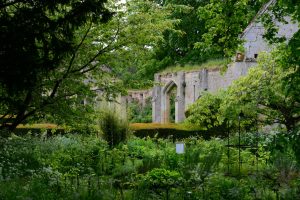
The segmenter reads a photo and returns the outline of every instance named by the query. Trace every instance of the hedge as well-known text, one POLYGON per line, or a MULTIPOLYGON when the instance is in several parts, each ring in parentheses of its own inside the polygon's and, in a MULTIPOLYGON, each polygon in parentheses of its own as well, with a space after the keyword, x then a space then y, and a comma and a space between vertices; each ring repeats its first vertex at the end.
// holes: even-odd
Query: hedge
MULTIPOLYGON (((227 133, 221 128, 216 128, 208 131, 204 130, 200 130, 194 127, 188 127, 183 124, 169 124, 147 123, 133 123, 135 124, 130 124, 130 128, 135 136, 141 138, 149 137, 152 138, 156 137, 159 138, 171 139, 174 141, 179 140, 190 137, 201 137, 204 139, 209 139, 212 137, 219 137, 223 138, 227 136, 227 133)), ((91 130, 79 130, 75 129, 71 130, 66 130, 62 128, 55 125, 41 124, 33 125, 20 126, 13 132, 17 135, 26 135, 29 131, 33 135, 40 135, 45 133, 49 136, 59 134, 73 133, 74 134, 87 134, 91 133, 91 130)))
MULTIPOLYGON (((47 136, 56 135, 62 134, 61 135, 69 133, 74 134, 88 134, 92 133, 91 129, 67 129, 58 126, 54 124, 33 124, 31 125, 20 125, 12 132, 16 135, 20 135, 19 136, 25 135, 29 133, 33 135, 36 135, 47 134, 47 136)), ((0 133, 0 136, 4 136, 0 133)))
POLYGON ((150 124, 144 123, 138 123, 134 124, 131 124, 130 127, 136 137, 144 138, 145 137, 149 137, 168 138, 173 140, 174 141, 179 140, 190 137, 201 137, 208 140, 212 137, 222 137, 222 138, 227 136, 227 134, 223 129, 217 128, 213 130, 208 131, 204 130, 200 130, 196 128, 190 127, 186 127, 185 125, 181 124, 164 124, 148 123, 150 124))

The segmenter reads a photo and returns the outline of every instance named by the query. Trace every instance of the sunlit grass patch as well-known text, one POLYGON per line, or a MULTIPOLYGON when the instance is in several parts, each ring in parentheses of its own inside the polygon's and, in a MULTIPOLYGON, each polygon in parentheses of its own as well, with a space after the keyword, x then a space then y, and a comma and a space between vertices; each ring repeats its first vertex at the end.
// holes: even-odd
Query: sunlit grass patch
POLYGON ((16 127, 19 128, 29 128, 44 129, 57 129, 62 128, 55 124, 43 123, 41 124, 21 124, 16 127))

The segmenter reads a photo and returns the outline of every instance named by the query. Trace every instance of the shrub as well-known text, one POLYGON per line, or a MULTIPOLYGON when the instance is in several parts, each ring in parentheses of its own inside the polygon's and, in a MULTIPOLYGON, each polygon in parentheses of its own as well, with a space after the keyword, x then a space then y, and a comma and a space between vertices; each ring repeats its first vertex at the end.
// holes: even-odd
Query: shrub
POLYGON ((250 190, 244 182, 231 177, 225 177, 220 174, 215 174, 211 176, 205 187, 207 187, 206 189, 208 190, 206 198, 213 199, 229 199, 233 200, 250 199, 249 192, 250 194, 249 189, 250 190))
POLYGON ((147 174, 145 177, 145 184, 150 188, 155 190, 158 189, 168 189, 172 187, 176 187, 176 186, 180 185, 181 180, 181 176, 179 173, 179 172, 167 170, 165 169, 160 169, 156 168, 149 172, 147 174))
POLYGON ((105 110, 107 111, 102 111, 102 115, 100 123, 100 127, 102 131, 102 135, 104 140, 106 140, 111 148, 117 145, 122 142, 126 141, 127 138, 129 134, 129 126, 127 120, 123 119, 122 118, 118 116, 113 111, 105 110))
POLYGON ((216 94, 213 94, 205 92, 201 96, 196 102, 189 106, 188 110, 186 112, 187 119, 185 120, 189 123, 194 124, 198 126, 203 130, 208 130, 212 129, 216 127, 224 128, 225 126, 224 121, 222 118, 222 112, 221 114, 219 110, 220 108, 220 104, 222 103, 224 95, 222 91, 216 94))
MULTIPOLYGON (((172 171, 164 169, 160 169, 156 168, 149 172, 145 175, 143 181, 143 185, 149 190, 155 194, 160 194, 158 195, 163 196, 164 191, 165 192, 166 200, 170 199, 170 191, 172 188, 176 188, 180 186, 182 184, 183 180, 179 172, 175 171, 172 171)), ((157 198, 159 197, 154 197, 157 198)))

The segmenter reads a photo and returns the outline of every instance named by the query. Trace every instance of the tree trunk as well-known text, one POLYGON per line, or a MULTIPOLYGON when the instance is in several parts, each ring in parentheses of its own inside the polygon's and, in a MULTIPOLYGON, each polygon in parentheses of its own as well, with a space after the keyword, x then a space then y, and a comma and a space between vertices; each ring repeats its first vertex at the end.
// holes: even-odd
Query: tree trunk
POLYGON ((8 135, 15 130, 17 126, 23 122, 29 115, 26 115, 26 111, 32 100, 32 90, 28 91, 23 103, 23 104, 20 109, 19 109, 17 114, 15 118, 11 118, 13 119, 12 123, 4 122, 0 129, 5 130, 5 133, 6 131, 8 135))

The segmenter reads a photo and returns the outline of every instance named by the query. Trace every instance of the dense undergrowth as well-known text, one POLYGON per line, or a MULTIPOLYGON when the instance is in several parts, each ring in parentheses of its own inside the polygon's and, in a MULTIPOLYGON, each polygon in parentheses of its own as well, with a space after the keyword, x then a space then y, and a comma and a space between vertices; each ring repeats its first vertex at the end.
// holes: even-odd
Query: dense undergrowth
MULTIPOLYGON (((8 138, 0 138, 0 199, 295 199, 299 198, 300 178, 294 150, 291 145, 291 137, 283 134, 277 134, 277 136, 261 135, 258 139, 252 134, 243 134, 241 142, 250 145, 258 146, 257 150, 253 148, 241 149, 240 154, 241 165, 239 165, 239 152, 237 147, 225 147, 228 141, 216 138, 207 141, 200 138, 189 138, 182 140, 185 144, 185 154, 176 154, 175 145, 171 140, 155 138, 148 138, 140 139, 133 136, 126 141, 113 147, 96 135, 69 135, 48 137, 44 135, 37 136, 28 135, 21 137, 13 135, 8 138)), ((237 144, 238 138, 233 135, 230 139, 230 144, 237 144)))

